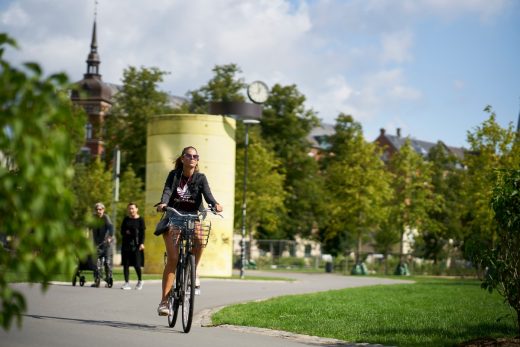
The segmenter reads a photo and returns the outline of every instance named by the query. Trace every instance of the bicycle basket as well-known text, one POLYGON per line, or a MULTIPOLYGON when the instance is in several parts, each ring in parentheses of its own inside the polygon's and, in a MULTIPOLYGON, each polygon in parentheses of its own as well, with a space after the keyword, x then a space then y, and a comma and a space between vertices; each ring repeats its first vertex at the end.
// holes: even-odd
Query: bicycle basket
POLYGON ((201 247, 206 247, 206 246, 208 242, 211 229, 211 222, 209 221, 202 221, 196 223, 196 227, 195 228, 190 234, 185 236, 192 238, 192 244, 194 248, 201 247))

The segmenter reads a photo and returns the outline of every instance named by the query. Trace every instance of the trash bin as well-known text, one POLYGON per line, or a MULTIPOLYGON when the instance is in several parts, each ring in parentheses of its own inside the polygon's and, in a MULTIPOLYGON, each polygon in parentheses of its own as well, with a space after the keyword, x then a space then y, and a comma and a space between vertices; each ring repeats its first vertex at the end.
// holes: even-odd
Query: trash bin
POLYGON ((326 262, 325 263, 325 272, 330 273, 333 271, 333 259, 331 254, 323 254, 322 257, 322 261, 326 262))
POLYGON ((366 275, 367 273, 367 269, 365 264, 363 263, 358 263, 356 264, 355 264, 351 271, 351 275, 366 275))
POLYGON ((331 262, 327 262, 325 265, 325 272, 327 273, 331 273, 333 270, 333 263, 331 262))
POLYGON ((408 267, 406 263, 399 263, 394 273, 396 275, 405 276, 409 276, 410 274, 408 267))

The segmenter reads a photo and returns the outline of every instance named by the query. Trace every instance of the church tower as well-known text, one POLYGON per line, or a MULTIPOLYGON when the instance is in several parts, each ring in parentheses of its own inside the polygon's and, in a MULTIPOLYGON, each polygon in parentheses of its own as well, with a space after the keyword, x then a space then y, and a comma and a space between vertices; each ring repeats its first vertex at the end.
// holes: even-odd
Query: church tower
POLYGON ((105 137, 104 124, 105 118, 108 114, 112 105, 112 90, 108 85, 103 82, 99 72, 100 58, 97 49, 96 20, 95 18, 93 25, 92 37, 90 49, 86 62, 87 64, 87 70, 82 80, 76 83, 77 88, 71 93, 71 99, 74 104, 82 106, 86 112, 88 119, 85 134, 85 143, 82 149, 83 154, 90 157, 104 156, 104 135, 105 137))

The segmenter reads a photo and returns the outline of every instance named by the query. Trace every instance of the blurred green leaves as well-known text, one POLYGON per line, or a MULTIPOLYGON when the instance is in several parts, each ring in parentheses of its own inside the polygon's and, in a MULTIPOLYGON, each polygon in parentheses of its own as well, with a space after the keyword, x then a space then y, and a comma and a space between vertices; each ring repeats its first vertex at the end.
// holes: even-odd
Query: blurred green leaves
POLYGON ((7 273, 15 273, 23 279, 41 283, 42 290, 46 289, 53 273, 73 273, 79 256, 84 256, 89 249, 89 243, 82 230, 74 226, 71 220, 74 197, 69 187, 74 171, 71 165, 83 139, 77 135, 82 134, 85 121, 83 113, 74 108, 69 101, 67 75, 57 74, 46 77, 37 63, 25 63, 22 68, 13 67, 3 57, 4 49, 16 47, 16 42, 5 34, 0 34, 0 247, 0 326, 8 330, 15 319, 19 326, 27 305, 23 295, 11 287, 6 278, 7 273))

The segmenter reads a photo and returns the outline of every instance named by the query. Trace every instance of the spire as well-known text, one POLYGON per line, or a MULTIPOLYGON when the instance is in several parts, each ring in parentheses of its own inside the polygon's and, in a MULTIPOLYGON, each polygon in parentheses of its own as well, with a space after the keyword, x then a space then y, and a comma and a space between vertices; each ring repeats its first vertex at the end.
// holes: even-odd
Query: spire
POLYGON ((99 67, 100 61, 99 56, 97 52, 97 46, 96 23, 96 18, 94 20, 93 27, 92 35, 91 48, 90 52, 86 61, 87 63, 87 71, 86 75, 93 76, 100 76, 99 73, 99 67))

